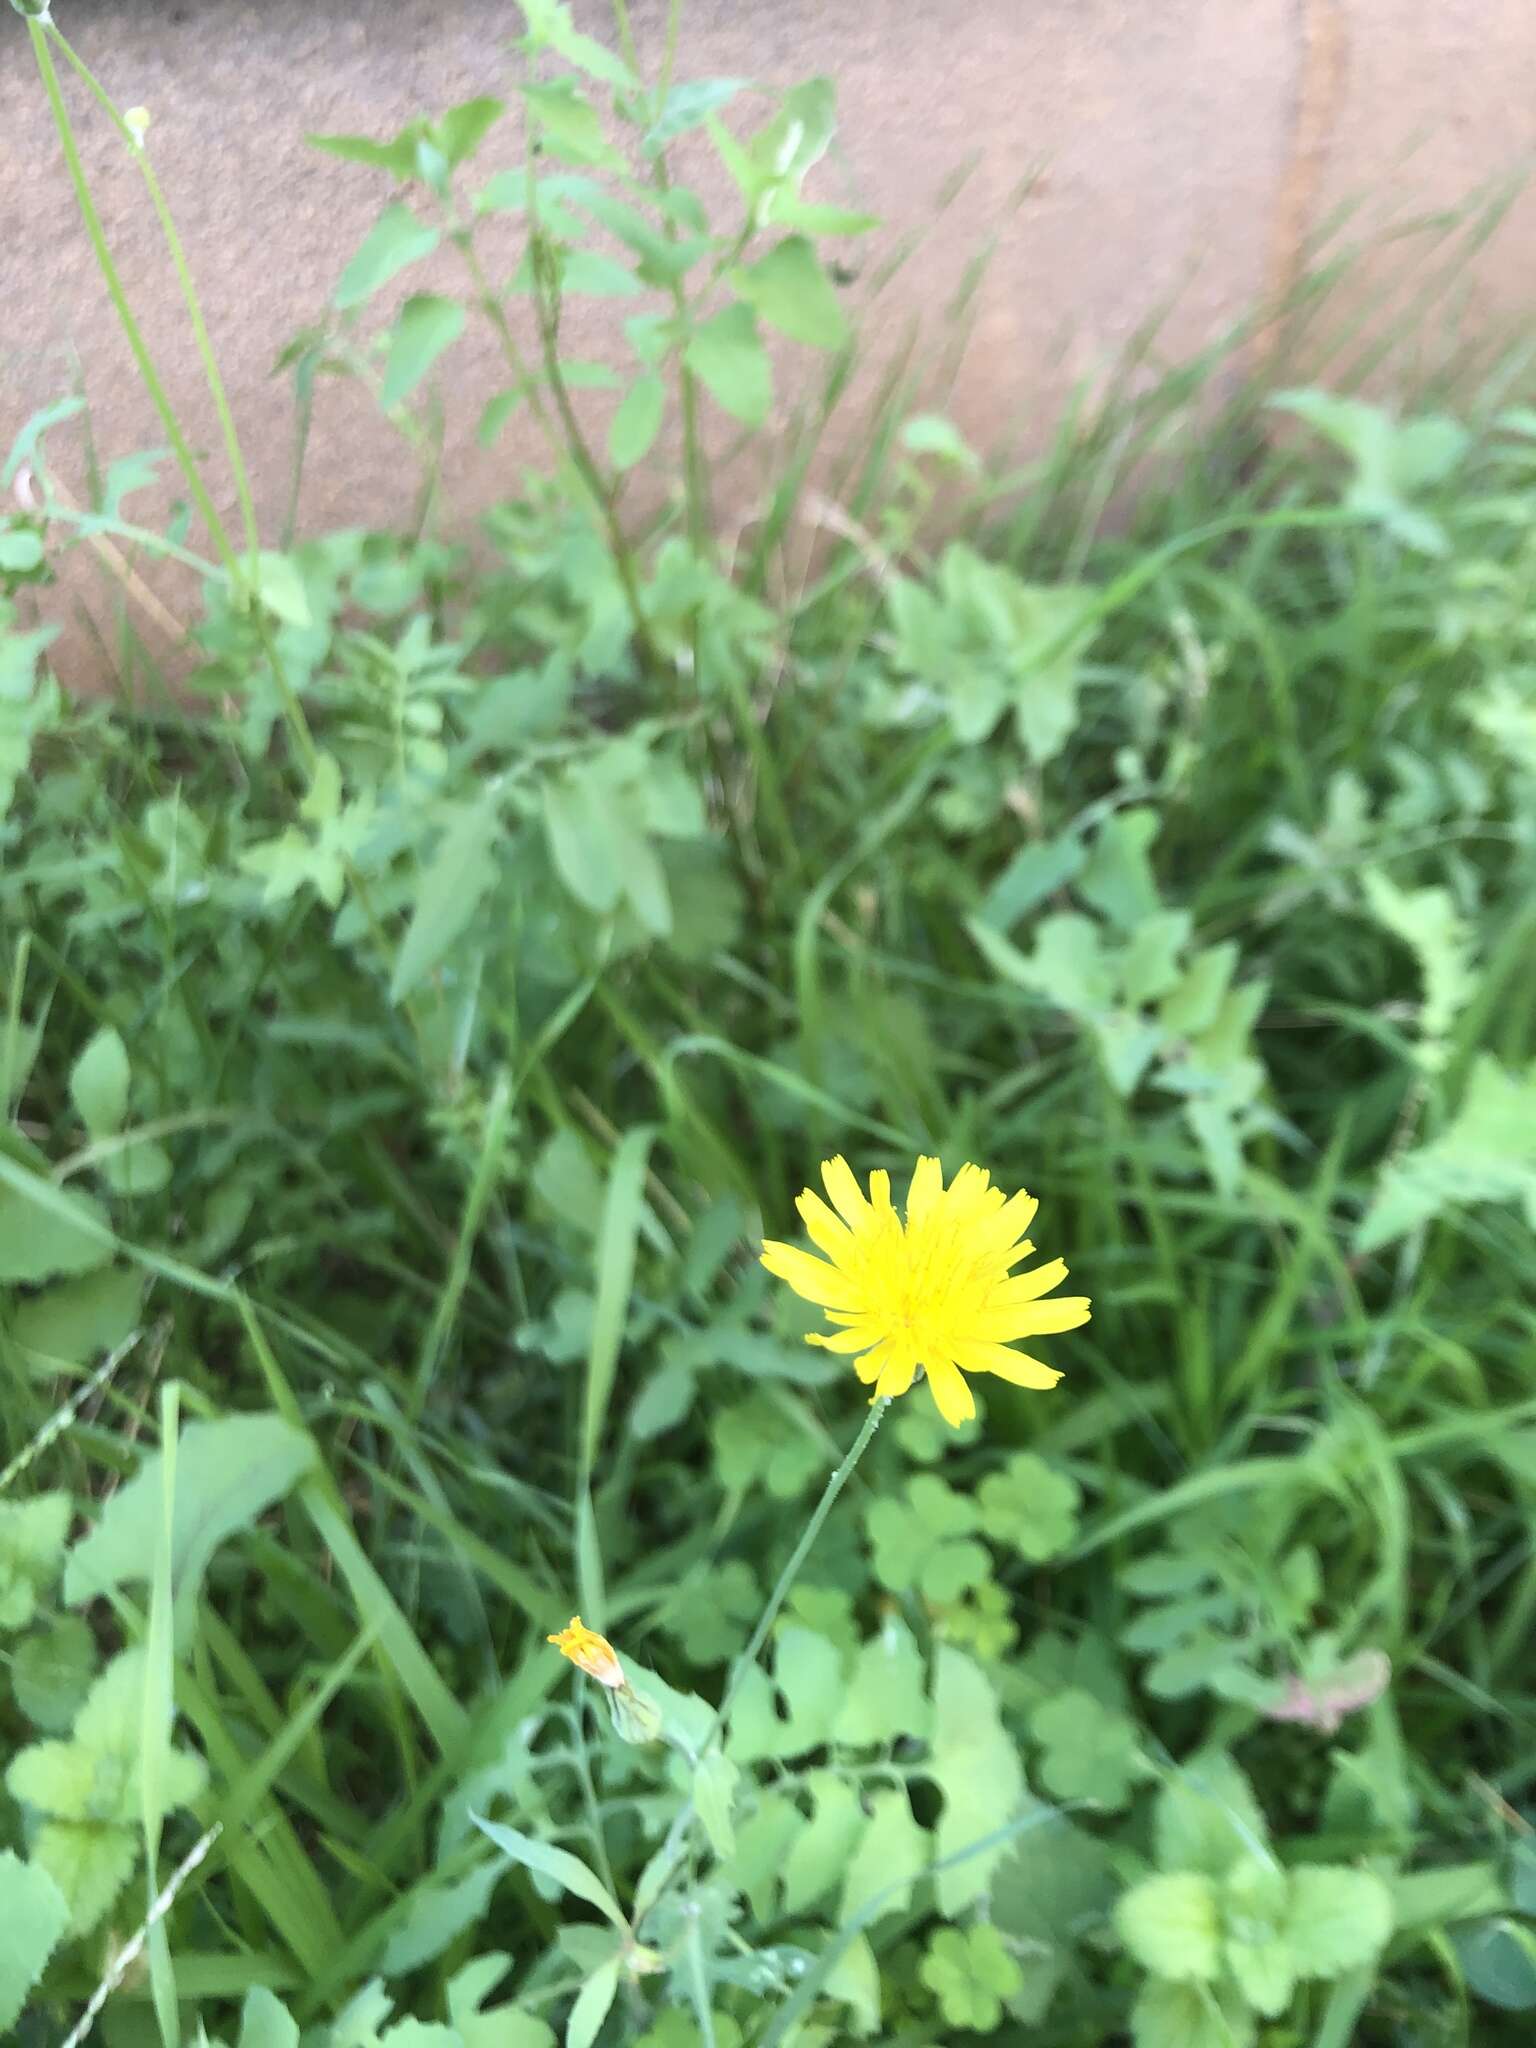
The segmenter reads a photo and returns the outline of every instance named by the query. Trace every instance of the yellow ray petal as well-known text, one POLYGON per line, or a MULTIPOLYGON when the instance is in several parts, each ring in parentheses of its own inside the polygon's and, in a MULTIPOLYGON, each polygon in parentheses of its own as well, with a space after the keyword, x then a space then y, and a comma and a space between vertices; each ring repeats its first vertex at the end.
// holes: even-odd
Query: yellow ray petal
POLYGON ((910 1181, 905 1203, 906 1224, 909 1230, 920 1224, 943 1194, 943 1180, 941 1162, 935 1157, 922 1156, 918 1159, 910 1181))
POLYGON ((1028 1317, 1028 1328, 1016 1334, 1030 1336, 1061 1333, 1078 1327, 1090 1320, 1091 1304, 1089 1297, 1056 1297, 1021 1309, 1020 1313, 1028 1317))
POLYGON ((804 1189, 796 1201, 796 1208, 813 1242, 836 1264, 846 1264, 856 1251, 856 1241, 853 1233, 821 1198, 810 1189, 804 1189))
POLYGON ((792 1246, 776 1241, 765 1241, 760 1261, 770 1273, 783 1280, 801 1297, 821 1306, 842 1309, 858 1308, 860 1296, 856 1285, 826 1262, 792 1246))
POLYGON ((885 1348, 888 1354, 887 1359, 881 1370, 876 1387, 877 1396, 895 1398, 905 1394, 911 1387, 917 1368, 916 1354, 910 1349, 888 1344, 885 1348))
POLYGON ((1033 1357, 1000 1344, 969 1344, 957 1347, 957 1357, 966 1370, 991 1373, 1017 1386, 1037 1390, 1047 1390, 1055 1386, 1064 1375, 1033 1357))
POLYGON ((855 1232, 868 1221, 870 1213, 869 1204, 844 1156, 838 1155, 822 1164, 822 1179, 832 1205, 847 1226, 855 1232))
POLYGON ((850 1327, 828 1334, 813 1332, 808 1334, 805 1341, 809 1344, 838 1354, 849 1354, 864 1350, 880 1341, 880 1331, 862 1318, 850 1327))
POLYGON ((1068 1276, 1068 1268, 1064 1260, 1058 1258, 1028 1272, 1014 1275, 1000 1282, 992 1292, 986 1305, 989 1310, 1015 1306, 1035 1301, 1059 1285, 1068 1276))
POLYGON ((949 1361, 928 1363, 927 1378, 935 1404, 946 1423, 957 1428, 975 1415, 974 1398, 960 1371, 949 1361))

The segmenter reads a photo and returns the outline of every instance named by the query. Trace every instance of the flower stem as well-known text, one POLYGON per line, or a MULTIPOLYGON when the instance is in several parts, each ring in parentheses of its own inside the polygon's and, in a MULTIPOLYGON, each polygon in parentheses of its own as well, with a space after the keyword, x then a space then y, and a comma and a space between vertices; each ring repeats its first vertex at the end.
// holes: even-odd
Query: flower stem
POLYGON ((834 1504, 868 1446, 891 1403, 889 1396, 875 1400, 854 1443, 832 1474, 792 1554, 781 1571, 748 1644, 736 1662, 721 1701, 705 1751, 724 1735, 732 1707, 747 1674, 755 1665, 770 1632, 834 1504))

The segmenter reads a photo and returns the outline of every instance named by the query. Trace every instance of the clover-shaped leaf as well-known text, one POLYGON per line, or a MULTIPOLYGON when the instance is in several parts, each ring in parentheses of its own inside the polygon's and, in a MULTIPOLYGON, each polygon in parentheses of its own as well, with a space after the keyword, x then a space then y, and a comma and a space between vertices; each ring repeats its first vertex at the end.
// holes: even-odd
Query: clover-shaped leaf
POLYGON ((933 1474, 923 1473, 908 1481, 904 1501, 883 1495, 870 1506, 865 1523, 873 1546, 875 1575, 893 1593, 916 1589, 929 1601, 942 1606, 958 1599, 968 1588, 981 1584, 990 1575, 987 1551, 971 1537, 979 1516, 975 1505, 933 1474))
POLYGON ((1001 2021, 1004 2002, 1023 1989, 1023 1975, 996 1928, 985 1921, 966 1929, 943 1927, 932 1936, 919 1972, 923 1982, 937 1999, 944 2017, 951 2026, 990 2033, 1001 2021))
POLYGON ((1039 1773, 1046 1788, 1059 1800, 1085 1800, 1112 1812, 1128 1804, 1133 1786, 1146 1773, 1134 1723, 1081 1688, 1072 1688, 1040 1703, 1031 1717, 1031 1730, 1043 1749, 1039 1773))
POLYGON ((40 1594, 55 1577, 61 1561, 72 1511, 68 1494, 55 1491, 24 1502, 0 1503, 0 1631, 14 1631, 26 1627, 34 1617, 40 1594))
POLYGON ((900 1404, 895 1417, 889 1425, 906 1456, 918 1464, 931 1465, 980 1439, 985 1411, 980 1393, 972 1389, 978 1412, 955 1428, 950 1426, 929 1402, 908 1402, 900 1404))
POLYGON ((986 1476, 978 1491, 983 1532, 994 1541, 1011 1546, 1032 1563, 1042 1561, 1066 1551, 1076 1536, 1079 1487, 1070 1477, 1056 1471, 1031 1452, 1020 1452, 1011 1457, 1004 1469, 986 1476))
POLYGON ((787 1501, 798 1496, 827 1465, 827 1452, 809 1427, 796 1422, 775 1399, 759 1392, 717 1414, 713 1428, 718 1477, 729 1492, 761 1485, 776 1498, 787 1501))

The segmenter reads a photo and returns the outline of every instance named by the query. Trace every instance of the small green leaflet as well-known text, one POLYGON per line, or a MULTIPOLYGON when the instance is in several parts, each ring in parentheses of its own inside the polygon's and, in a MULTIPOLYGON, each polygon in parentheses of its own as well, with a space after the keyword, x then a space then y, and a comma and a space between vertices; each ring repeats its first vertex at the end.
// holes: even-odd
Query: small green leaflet
POLYGON ((772 370, 750 307, 740 302, 728 306, 693 331, 684 348, 684 364, 705 386, 720 407, 747 426, 760 426, 766 419, 772 399, 772 370))
POLYGON ((766 322, 791 338, 817 348, 832 349, 842 346, 849 337, 849 324, 838 297, 809 240, 804 235, 790 235, 775 245, 758 262, 730 273, 729 283, 766 322))
POLYGON ((428 373, 439 357, 456 341, 464 328, 466 315, 462 303, 431 294, 417 294, 405 301, 392 335, 381 397, 386 409, 402 403, 428 373))
POLYGON ((390 992, 391 1001, 399 1004, 433 970, 469 924, 481 902, 494 885, 499 872, 494 851, 500 832, 500 816, 494 803, 486 801, 456 811, 423 872, 410 922, 396 957, 390 992))
POLYGON ((407 207, 396 201, 385 209, 346 267, 333 298, 338 310, 348 310, 361 304, 404 269, 434 251, 439 239, 438 231, 419 220, 407 207))

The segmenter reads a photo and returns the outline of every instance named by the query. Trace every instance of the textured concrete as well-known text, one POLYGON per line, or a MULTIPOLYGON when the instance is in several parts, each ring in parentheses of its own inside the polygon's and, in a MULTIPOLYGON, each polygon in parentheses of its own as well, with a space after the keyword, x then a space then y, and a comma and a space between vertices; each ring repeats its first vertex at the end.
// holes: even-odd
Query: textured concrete
MULTIPOLYGON (((1297 271, 1307 239, 1332 205, 1363 190, 1384 194, 1396 212, 1459 203, 1477 182, 1512 168, 1529 146, 1536 98, 1536 9, 1520 0, 1049 0, 696 0, 686 9, 680 76, 739 74, 785 82, 823 71, 839 80, 842 149, 814 175, 813 196, 865 206, 889 223, 863 267, 934 219, 935 193, 959 164, 975 162, 964 192, 869 314, 875 335, 893 335, 915 314, 940 338, 944 305, 982 240, 996 243, 952 403, 964 427, 996 443, 1048 419, 1066 382, 1103 367, 1147 313, 1167 305, 1166 353, 1203 343, 1297 271)), ((55 0, 59 22, 119 100, 151 108, 150 149, 183 231, 270 524, 285 504, 292 446, 291 395, 270 370, 281 345, 320 308, 387 194, 387 180, 308 149, 306 130, 388 134, 413 113, 506 85, 505 41, 519 19, 506 0, 178 0, 55 0)), ((107 309, 18 21, 0 9, 0 437, 78 376, 89 398, 97 449, 109 455, 163 440, 107 309)), ((167 378, 204 446, 216 439, 172 277, 135 171, 72 85, 102 216, 167 378)), ((409 511, 413 473, 396 437, 355 386, 330 380, 323 387, 302 496, 302 525, 396 521, 409 511)), ((472 426, 499 373, 492 347, 479 336, 460 344, 448 393, 449 497, 461 512, 487 502, 537 450, 512 432, 490 457, 473 447, 472 426)), ((1532 302, 1534 208, 1523 203, 1475 273, 1467 317, 1475 324, 1532 302)), ((72 635, 60 666, 83 677, 99 657, 72 635)), ((606 344, 601 303, 573 340, 597 354, 606 344)), ((643 0, 636 20, 654 50, 665 6, 643 0)), ((578 21, 603 34, 607 9, 577 0, 578 21)), ((509 160, 511 133, 486 146, 486 166, 509 160)))

